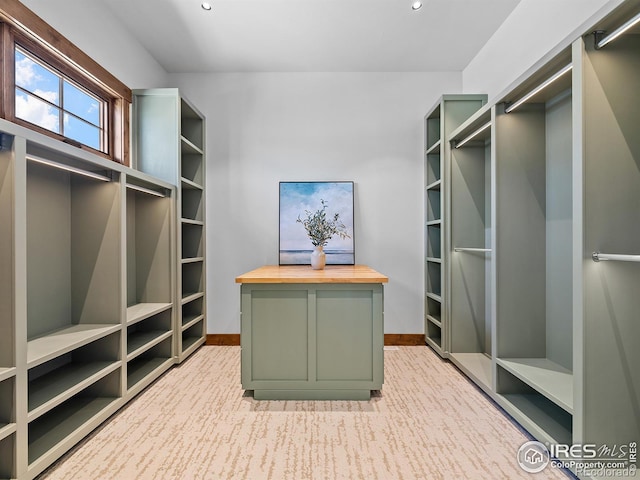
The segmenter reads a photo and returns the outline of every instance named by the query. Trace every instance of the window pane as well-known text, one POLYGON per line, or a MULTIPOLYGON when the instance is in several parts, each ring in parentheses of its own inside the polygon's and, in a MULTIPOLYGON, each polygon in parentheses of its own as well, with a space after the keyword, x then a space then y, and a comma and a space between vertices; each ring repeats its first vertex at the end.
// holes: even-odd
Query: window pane
POLYGON ((53 132, 60 133, 59 110, 36 97, 21 91, 16 88, 15 97, 15 116, 53 132))
POLYGON ((63 89, 63 109, 91 123, 96 126, 100 126, 100 101, 87 93, 68 82, 64 80, 63 89))
POLYGON ((17 49, 15 50, 15 81, 16 85, 54 104, 59 106, 59 91, 60 77, 56 75, 17 49))
POLYGON ((100 129, 73 116, 65 113, 64 116, 64 134, 65 136, 97 150, 101 150, 100 133, 100 129))

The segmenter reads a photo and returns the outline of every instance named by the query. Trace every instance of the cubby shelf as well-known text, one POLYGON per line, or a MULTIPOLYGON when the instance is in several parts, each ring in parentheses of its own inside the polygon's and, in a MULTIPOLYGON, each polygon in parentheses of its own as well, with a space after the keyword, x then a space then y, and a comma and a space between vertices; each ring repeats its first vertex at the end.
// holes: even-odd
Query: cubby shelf
POLYGON ((427 320, 434 324, 440 328, 442 327, 442 325, 441 321, 434 317, 433 315, 429 314, 427 316, 427 320))
POLYGON ((440 179, 439 179, 428 185, 426 187, 427 190, 440 190, 442 182, 440 179))
POLYGON ((50 333, 27 342, 27 368, 31 368, 57 357, 70 352, 75 349, 115 332, 120 331, 121 325, 85 324, 78 324, 50 332, 50 333))
POLYGON ((185 224, 203 226, 204 224, 204 222, 200 220, 195 220, 187 218, 182 217, 181 220, 182 223, 185 224))
POLYGON ((188 139, 183 136, 180 137, 181 141, 182 151, 183 153, 192 154, 202 154, 204 153, 202 149, 197 146, 188 139))
MULTIPOLYGON (((66 450, 89 432, 117 408, 119 401, 118 397, 102 396, 83 396, 77 395, 58 406, 52 411, 29 424, 29 435, 28 458, 30 467, 52 450, 66 450)), ((41 471, 42 467, 38 465, 34 470, 41 471)))
POLYGON ((183 315, 181 328, 182 330, 183 331, 198 323, 200 321, 204 319, 204 315, 200 314, 201 315, 197 315, 187 316, 183 315))
POLYGON ((203 190, 203 186, 193 181, 187 179, 183 177, 181 177, 181 184, 183 189, 203 190))
POLYGON ((187 355, 191 354, 194 350, 203 344, 205 340, 201 335, 196 336, 187 336, 183 337, 182 342, 182 347, 183 353, 187 355))
POLYGON ((127 324, 129 325, 145 319, 172 308, 173 304, 171 303, 140 303, 127 307, 127 324))
POLYGON ((439 295, 429 292, 427 292, 426 295, 429 298, 438 302, 442 302, 442 297, 439 295))
POLYGON ((163 372, 173 363, 173 359, 165 357, 144 357, 140 356, 127 363, 127 387, 128 391, 142 389, 163 372))
POLYGON ((569 370, 548 359, 542 358, 496 358, 498 364, 525 383, 541 393, 546 397, 569 413, 573 413, 573 373, 569 370))
POLYGON ((441 141, 439 140, 436 142, 426 150, 426 154, 428 155, 440 153, 440 151, 441 141))
POLYGON ((54 371, 29 382, 28 399, 28 422, 32 421, 97 381, 120 367, 122 362, 106 361, 94 361, 86 363, 71 363, 59 368, 54 371))
POLYGON ((173 335, 173 331, 150 330, 148 331, 141 331, 128 335, 127 350, 127 361, 129 362, 148 350, 165 340, 173 335))
POLYGON ((516 416, 517 420, 539 440, 544 442, 571 445, 573 436, 573 421, 572 416, 562 409, 557 407, 542 395, 534 393, 505 393, 497 395, 498 402, 512 415, 516 416))
POLYGON ((7 379, 15 376, 16 374, 16 369, 15 367, 12 367, 8 368, 0 368, 0 382, 7 379))
POLYGON ((16 423, 2 423, 0 420, 0 441, 15 433, 17 428, 16 423))
POLYGON ((200 298, 204 297, 204 292, 198 292, 194 293, 185 293, 182 298, 181 301, 182 305, 184 305, 193 301, 200 298))
POLYGON ((204 257, 187 257, 189 258, 185 258, 181 259, 181 264, 186 264, 203 262, 204 261, 204 257))

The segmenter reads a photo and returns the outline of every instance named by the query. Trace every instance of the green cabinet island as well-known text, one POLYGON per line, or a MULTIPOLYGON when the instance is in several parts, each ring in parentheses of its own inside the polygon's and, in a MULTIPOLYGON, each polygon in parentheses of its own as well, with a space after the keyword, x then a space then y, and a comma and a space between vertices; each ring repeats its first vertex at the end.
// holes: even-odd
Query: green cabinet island
POLYGON ((244 390, 253 390, 254 399, 276 400, 369 400, 372 390, 381 390, 383 381, 383 284, 389 282, 387 277, 366 266, 360 265, 331 265, 322 270, 314 270, 307 266, 265 266, 237 277, 235 282, 241 284, 241 379, 244 390))

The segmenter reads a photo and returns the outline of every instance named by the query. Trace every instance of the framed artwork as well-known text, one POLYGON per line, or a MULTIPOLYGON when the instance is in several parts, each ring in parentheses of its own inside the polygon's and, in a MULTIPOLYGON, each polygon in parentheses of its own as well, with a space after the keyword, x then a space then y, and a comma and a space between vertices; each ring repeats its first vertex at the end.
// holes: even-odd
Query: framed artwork
POLYGON ((354 181, 338 181, 334 182, 280 182, 279 187, 279 265, 310 265, 310 256, 314 248, 305 228, 298 219, 304 219, 309 212, 313 213, 324 208, 328 219, 333 219, 337 215, 338 221, 344 226, 344 230, 348 236, 333 235, 324 248, 326 256, 326 264, 334 264, 351 265, 355 264, 354 219, 354 181))

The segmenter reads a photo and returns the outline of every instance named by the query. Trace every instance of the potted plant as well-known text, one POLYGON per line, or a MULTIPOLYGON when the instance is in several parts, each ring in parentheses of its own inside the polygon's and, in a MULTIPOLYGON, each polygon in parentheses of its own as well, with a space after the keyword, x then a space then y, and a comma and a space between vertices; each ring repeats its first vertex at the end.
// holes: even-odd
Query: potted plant
POLYGON ((299 215, 296 222, 302 224, 306 230, 312 244, 315 248, 311 255, 311 265, 313 269, 323 269, 326 263, 326 257, 323 248, 335 234, 342 238, 350 238, 345 226, 339 219, 339 214, 335 213, 332 217, 327 217, 326 209, 328 204, 321 198, 321 208, 314 212, 305 209, 306 218, 302 219, 299 215))

